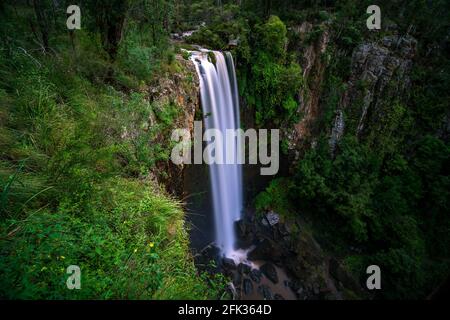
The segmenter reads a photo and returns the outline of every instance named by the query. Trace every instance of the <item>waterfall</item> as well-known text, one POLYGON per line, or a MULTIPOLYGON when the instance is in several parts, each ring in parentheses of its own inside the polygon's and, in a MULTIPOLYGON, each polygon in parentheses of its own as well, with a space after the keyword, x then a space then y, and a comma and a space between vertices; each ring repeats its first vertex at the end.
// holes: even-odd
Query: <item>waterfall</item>
MULTIPOLYGON (((233 59, 229 51, 225 55, 216 51, 200 50, 191 53, 191 59, 194 63, 200 80, 201 101, 204 118, 205 129, 219 129, 225 139, 227 129, 235 130, 240 128, 239 103, 238 90, 233 59)), ((237 163, 237 157, 241 142, 239 138, 235 138, 231 141, 227 141, 219 146, 225 159, 227 152, 231 152, 230 156, 235 160, 233 164, 221 164, 213 163, 209 165, 215 227, 216 243, 224 256, 239 260, 240 251, 235 249, 236 237, 234 226, 235 222, 240 219, 243 206, 242 166, 237 163)))

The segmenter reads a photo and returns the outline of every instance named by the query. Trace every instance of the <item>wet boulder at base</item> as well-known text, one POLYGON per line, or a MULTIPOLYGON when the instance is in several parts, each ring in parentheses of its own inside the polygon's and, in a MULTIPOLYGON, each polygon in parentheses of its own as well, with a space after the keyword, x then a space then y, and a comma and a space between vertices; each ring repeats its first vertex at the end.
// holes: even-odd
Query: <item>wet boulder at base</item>
POLYGON ((265 264, 260 267, 262 268, 260 268, 263 274, 271 281, 275 284, 278 283, 278 275, 276 269, 273 264, 269 263, 265 263, 265 264))
POLYGON ((251 280, 247 278, 243 280, 243 291, 245 295, 251 295, 253 292, 253 285, 251 280))

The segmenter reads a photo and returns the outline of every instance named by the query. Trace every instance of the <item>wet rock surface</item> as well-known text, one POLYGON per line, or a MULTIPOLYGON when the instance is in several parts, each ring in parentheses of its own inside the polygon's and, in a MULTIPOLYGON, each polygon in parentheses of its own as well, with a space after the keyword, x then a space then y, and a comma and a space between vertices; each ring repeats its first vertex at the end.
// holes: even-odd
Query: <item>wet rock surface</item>
POLYGON ((251 273, 252 269, 249 265, 244 263, 240 263, 237 268, 238 269, 238 273, 243 274, 247 274, 251 273))
POLYGON ((274 295, 274 300, 285 300, 282 295, 281 295, 277 293, 277 294, 274 295))
POLYGON ((228 258, 224 257, 226 258, 222 258, 222 263, 223 269, 228 270, 233 270, 237 268, 234 260, 230 258, 228 258))
POLYGON ((262 223, 263 219, 257 219, 248 215, 238 223, 246 236, 250 236, 250 251, 247 255, 253 266, 248 263, 242 263, 236 264, 234 260, 221 257, 219 249, 212 243, 202 249, 200 253, 193 256, 198 269, 213 274, 219 272, 230 278, 231 282, 227 292, 235 299, 247 299, 286 300, 290 299, 309 300, 343 299, 349 292, 351 297, 366 295, 359 282, 352 274, 347 271, 336 258, 328 258, 302 222, 298 221, 287 221, 279 216, 275 218, 273 211, 271 221, 276 223, 262 223))
POLYGON ((282 255, 277 245, 273 240, 265 238, 260 241, 256 242, 256 248, 249 252, 248 257, 249 259, 254 261, 259 260, 267 260, 280 261, 282 255))
POLYGON ((248 279, 244 279, 243 284, 243 291, 245 295, 251 295, 253 292, 253 285, 252 281, 248 279))
POLYGON ((274 266, 270 263, 266 263, 260 267, 260 269, 265 276, 275 284, 278 283, 278 277, 277 272, 274 266))
POLYGON ((250 277, 254 282, 259 284, 261 281, 262 273, 261 271, 257 269, 253 269, 250 273, 250 277))
POLYGON ((273 300, 273 295, 271 289, 266 285, 262 285, 258 287, 258 292, 262 295, 265 300, 273 300))
POLYGON ((258 298, 269 299, 294 299, 306 300, 329 299, 343 299, 343 292, 353 292, 357 296, 365 294, 358 281, 339 267, 339 262, 335 259, 331 262, 313 237, 304 223, 299 220, 291 220, 283 219, 275 212, 269 211, 259 219, 249 213, 239 224, 241 229, 245 231, 244 235, 252 239, 251 249, 248 255, 249 260, 258 262, 259 269, 253 269, 248 272, 248 268, 238 267, 242 274, 246 274, 253 284, 253 296, 258 293, 258 298), (281 269, 285 277, 280 278, 281 269))

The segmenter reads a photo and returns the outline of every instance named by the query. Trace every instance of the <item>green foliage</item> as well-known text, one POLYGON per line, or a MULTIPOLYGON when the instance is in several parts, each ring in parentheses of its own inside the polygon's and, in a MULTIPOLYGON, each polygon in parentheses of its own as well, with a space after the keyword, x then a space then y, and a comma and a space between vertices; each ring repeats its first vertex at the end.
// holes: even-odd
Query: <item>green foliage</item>
POLYGON ((206 26, 202 26, 187 39, 188 43, 200 45, 211 49, 222 50, 227 50, 229 41, 232 40, 239 40, 239 50, 243 43, 245 47, 245 36, 248 32, 247 27, 248 27, 246 21, 239 17, 237 17, 232 20, 228 19, 224 20, 219 19, 216 23, 206 26))
MULTIPOLYGON (((387 147, 398 138, 388 133, 395 129, 390 126, 388 132, 377 132, 379 139, 386 139, 386 146, 381 153, 376 151, 380 148, 367 145, 347 136, 340 144, 340 150, 334 159, 329 157, 326 145, 308 152, 303 159, 299 162, 292 189, 292 196, 302 209, 313 214, 325 232, 321 238, 338 252, 345 252, 345 243, 356 244, 364 248, 365 255, 360 257, 367 264, 376 264, 388 272, 383 274, 385 291, 383 296, 387 298, 416 298, 424 295, 433 283, 442 279, 437 270, 448 267, 448 256, 449 237, 444 230, 448 230, 450 221, 444 212, 448 212, 448 191, 449 187, 448 172, 445 168, 450 158, 449 148, 439 139, 429 136, 418 141, 414 157, 405 159, 396 148, 387 147), (436 259, 432 264, 428 259, 436 259), (326 219, 326 224, 320 223, 326 219)), ((398 110, 394 105, 391 112, 396 114, 398 110)))
MULTIPOLYGON (((378 5, 383 9, 382 32, 367 31, 365 8, 374 3, 369 1, 345 0, 324 3, 320 2, 280 0, 268 1, 242 0, 239 17, 234 19, 242 26, 237 28, 240 44, 234 51, 237 60, 239 88, 247 109, 253 113, 258 126, 283 127, 297 121, 298 100, 296 96, 303 84, 300 67, 294 63, 295 54, 304 50, 305 45, 314 44, 326 27, 331 40, 321 58, 325 69, 319 101, 320 111, 315 123, 317 147, 305 151, 297 165, 294 175, 288 179, 275 179, 266 190, 258 195, 254 201, 258 211, 277 210, 292 214, 294 208, 313 219, 319 237, 329 250, 343 257, 347 268, 360 275, 364 275, 365 265, 378 264, 383 269, 383 290, 377 296, 384 298, 414 298, 425 297, 449 274, 449 238, 448 193, 449 189, 448 115, 449 62, 445 37, 448 27, 449 1, 381 1, 378 5), (364 122, 364 129, 355 134, 361 119, 362 100, 344 108, 345 134, 332 155, 329 150, 328 137, 337 110, 340 106, 351 72, 351 57, 355 47, 366 41, 377 42, 390 33, 413 35, 418 41, 417 53, 414 58, 410 99, 397 93, 398 84, 394 80, 386 86, 387 94, 376 97, 377 111, 370 106, 364 122), (313 23, 313 29, 303 40, 293 30, 304 22, 313 23), (359 254, 349 253, 348 246, 357 247, 359 254)), ((227 27, 233 24, 222 15, 216 22, 209 19, 196 40, 214 48, 223 49, 232 32, 227 32, 227 27)), ((194 6, 205 11, 221 10, 220 2, 193 0, 194 6)), ((361 94, 367 90, 365 82, 356 83, 361 94)))
POLYGON ((327 159, 326 155, 312 151, 300 162, 295 179, 298 183, 293 189, 294 194, 302 201, 309 203, 320 201, 318 205, 320 212, 333 213, 338 219, 337 224, 344 234, 350 235, 353 241, 362 242, 368 239, 367 223, 372 215, 371 202, 372 190, 378 167, 377 161, 370 153, 368 149, 358 145, 355 139, 348 137, 341 145, 341 151, 334 160, 327 159))
POLYGON ((39 299, 143 299, 148 298, 171 299, 203 299, 217 296, 218 292, 207 287, 206 283, 197 275, 191 258, 188 254, 188 237, 183 225, 183 213, 178 203, 148 186, 126 179, 111 179, 95 187, 93 205, 88 215, 81 215, 72 209, 77 207, 76 203, 66 204, 55 212, 43 211, 31 215, 25 220, 8 220, 1 224, 2 238, 6 236, 1 247, 2 258, 0 264, 3 272, 0 295, 8 298, 39 299), (79 265, 81 270, 81 290, 68 290, 66 286, 67 275, 66 268, 70 265, 79 265), (21 251, 20 255, 12 254, 21 251))
POLYGON ((285 24, 276 16, 271 16, 266 23, 263 24, 256 27, 257 35, 259 39, 258 44, 260 49, 264 48, 266 53, 277 62, 283 62, 285 58, 286 54, 285 50, 287 38, 287 30, 285 24))
POLYGON ((286 27, 278 17, 272 16, 266 23, 255 26, 255 41, 254 45, 255 49, 252 53, 253 58, 248 60, 248 72, 243 74, 239 73, 240 87, 249 108, 254 108, 255 112, 255 117, 257 125, 272 124, 279 125, 284 122, 291 122, 295 121, 298 106, 297 102, 296 95, 302 83, 302 74, 300 66, 296 63, 289 60, 287 56, 286 47, 287 38, 286 35, 286 27))
MULTIPOLYGON (((426 296, 448 275, 450 257, 449 180, 450 154, 446 124, 448 117, 449 60, 446 51, 449 10, 449 1, 380 1, 383 9, 383 33, 369 32, 365 26, 366 10, 371 1, 341 0, 330 3, 284 0, 262 1, 168 0, 115 1, 90 1, 83 15, 83 29, 67 34, 61 27, 66 17, 63 6, 56 7, 54 1, 40 1, 35 8, 24 2, 7 1, 0 4, 0 173, 0 296, 7 298, 104 299, 183 298, 217 298, 223 290, 224 278, 197 274, 188 251, 188 241, 180 204, 160 191, 148 178, 168 159, 171 145, 161 137, 169 133, 180 112, 175 103, 155 104, 146 94, 153 81, 164 73, 178 72, 180 67, 167 40, 169 32, 192 29, 206 22, 188 41, 215 49, 228 49, 229 40, 239 39, 239 47, 231 48, 237 60, 239 86, 242 98, 259 126, 284 127, 297 122, 298 95, 304 80, 295 52, 316 41, 327 26, 332 32, 329 46, 322 57, 326 67, 317 126, 320 133, 316 147, 305 151, 292 177, 274 180, 255 200, 257 211, 273 210, 290 217, 298 211, 311 217, 326 248, 343 257, 346 268, 360 275, 368 264, 378 264, 383 270, 383 289, 378 295, 383 298, 420 298, 426 296), (326 138, 350 74, 351 52, 365 39, 377 41, 395 24, 398 34, 411 34, 419 40, 412 74, 411 99, 395 96, 396 83, 387 84, 395 99, 379 97, 378 110, 369 110, 363 133, 353 136, 360 118, 360 102, 344 110, 346 133, 332 155, 326 138), (81 265, 83 290, 66 290, 66 268, 70 264, 81 265), (290 29, 307 21, 315 27, 301 43, 290 29), (359 254, 349 253, 348 246, 357 247, 359 254)), ((359 82, 359 90, 365 91, 365 82, 359 82)))
POLYGON ((131 38, 127 38, 123 41, 125 42, 121 47, 119 54, 119 63, 122 65, 125 72, 133 75, 140 79, 149 81, 152 77, 155 70, 159 65, 157 57, 156 47, 150 47, 140 46, 139 42, 131 38))
POLYGON ((419 130, 428 131, 439 130, 442 125, 442 121, 436 121, 439 117, 444 118, 448 109, 449 93, 447 89, 450 84, 450 59, 447 57, 435 57, 432 59, 428 59, 422 64, 415 66, 412 73, 413 87, 411 91, 412 96, 411 101, 412 113, 417 120, 416 121, 419 130), (440 71, 436 73, 435 68, 438 68, 440 71), (432 67, 428 65, 431 61, 432 67))
POLYGON ((222 49, 225 48, 226 44, 225 40, 221 38, 218 34, 208 28, 204 27, 203 26, 200 30, 196 31, 193 35, 189 37, 188 42, 194 44, 200 44, 210 48, 222 49))
MULTIPOLYGON (((6 4, 18 19, 2 14, 1 30, 8 30, 11 38, 0 38, 0 105, 0 269, 0 296, 4 298, 39 299, 200 299, 217 298, 223 291, 224 279, 197 274, 189 252, 187 231, 181 204, 161 191, 149 176, 157 173, 156 168, 167 162, 172 147, 166 140, 180 113, 178 105, 169 101, 163 104, 151 103, 147 93, 154 79, 166 72, 180 71, 172 50, 168 48, 164 35, 155 31, 148 42, 148 29, 142 29, 138 19, 131 12, 129 24, 114 60, 103 49, 99 32, 81 30, 72 37, 54 32, 50 33, 49 49, 51 54, 35 50, 26 19, 20 20, 29 8, 19 3, 13 12, 12 4, 6 4), (66 269, 70 264, 80 265, 82 274, 82 290, 68 290, 66 269), (59 36, 57 48, 52 42, 59 36)), ((82 21, 95 23, 87 10, 82 21)))
POLYGON ((280 214, 284 216, 288 215, 290 211, 290 205, 288 196, 289 188, 290 181, 282 178, 277 178, 279 179, 272 180, 269 186, 263 192, 259 193, 255 199, 255 206, 256 210, 260 213, 265 212, 263 211, 273 210, 280 214))
POLYGON ((299 88, 302 84, 302 74, 300 66, 291 60, 287 53, 287 27, 277 16, 270 16, 266 22, 250 25, 247 20, 238 17, 233 20, 219 19, 215 23, 202 27, 189 38, 188 42, 202 45, 212 49, 227 49, 229 39, 239 39, 239 44, 235 51, 238 63, 238 75, 239 87, 248 107, 255 110, 255 117, 258 125, 270 124, 277 125, 283 122, 291 122, 295 121, 298 105, 296 97, 299 88))
POLYGON ((324 31, 323 25, 317 25, 313 27, 313 30, 312 30, 307 34, 305 39, 304 42, 306 45, 310 45, 317 41, 322 35, 324 31))
POLYGON ((261 125, 271 120, 277 124, 284 120, 294 120, 294 116, 297 106, 294 96, 301 80, 301 68, 296 64, 292 64, 286 67, 273 61, 266 53, 260 52, 253 64, 252 69, 252 74, 254 81, 254 94, 256 113, 256 122, 261 125))

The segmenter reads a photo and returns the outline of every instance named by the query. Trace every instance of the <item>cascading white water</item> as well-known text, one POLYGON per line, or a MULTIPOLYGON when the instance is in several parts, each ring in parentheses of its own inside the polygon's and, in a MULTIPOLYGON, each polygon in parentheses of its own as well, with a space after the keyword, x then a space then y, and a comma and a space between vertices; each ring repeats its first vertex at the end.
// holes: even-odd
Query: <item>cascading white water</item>
MULTIPOLYGON (((219 129, 225 139, 227 129, 235 130, 240 128, 240 124, 238 91, 233 59, 229 51, 224 56, 221 52, 202 50, 191 53, 191 59, 194 63, 200 79, 202 109, 205 116, 205 129, 219 129), (214 64, 210 59, 210 55, 214 57, 214 64)), ((236 138, 221 145, 223 155, 226 159, 227 152, 231 152, 232 158, 236 161, 232 164, 221 164, 213 163, 209 165, 216 235, 216 242, 223 255, 241 261, 242 252, 235 249, 236 237, 233 223, 241 218, 241 212, 243 208, 242 166, 238 164, 237 159, 241 141, 236 138)))

